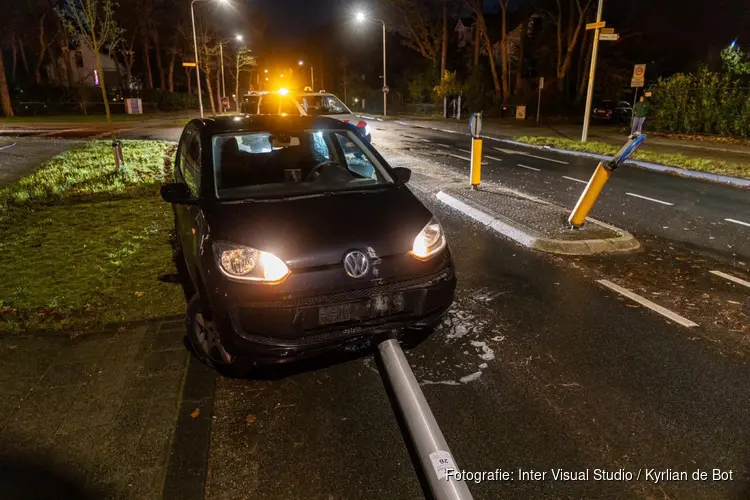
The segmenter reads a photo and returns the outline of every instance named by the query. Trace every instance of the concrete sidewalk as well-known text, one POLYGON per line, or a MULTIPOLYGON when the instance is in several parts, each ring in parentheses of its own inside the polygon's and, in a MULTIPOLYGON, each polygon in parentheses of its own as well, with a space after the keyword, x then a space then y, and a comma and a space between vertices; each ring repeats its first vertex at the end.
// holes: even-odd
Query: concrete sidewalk
POLYGON ((161 499, 187 362, 188 354, 183 344, 184 322, 183 318, 166 318, 161 321, 143 323, 115 330, 89 334, 73 339, 55 335, 4 336, 0 338, 0 489, 3 498, 122 498, 161 499))

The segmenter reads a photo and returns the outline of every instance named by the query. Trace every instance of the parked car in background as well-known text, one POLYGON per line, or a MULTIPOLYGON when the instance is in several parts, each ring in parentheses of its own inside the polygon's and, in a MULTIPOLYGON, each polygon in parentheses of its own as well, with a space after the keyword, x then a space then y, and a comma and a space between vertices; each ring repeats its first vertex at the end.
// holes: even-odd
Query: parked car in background
POLYGON ((276 114, 285 115, 322 116, 333 118, 355 126, 368 143, 371 139, 371 132, 368 123, 358 117, 339 99, 334 94, 323 92, 295 92, 282 89, 275 92, 251 92, 245 95, 241 110, 244 113, 252 115, 272 115, 276 114))
POLYGON ((409 348, 430 334, 453 302, 456 280, 450 249, 440 223, 406 185, 411 175, 407 168, 392 168, 370 144, 363 140, 354 126, 326 117, 296 116, 244 116, 192 120, 184 130, 177 149, 174 182, 161 188, 162 198, 173 205, 177 241, 174 258, 188 299, 187 312, 188 337, 196 355, 208 364, 237 375, 255 366, 286 363, 332 351, 372 348, 385 337, 395 336, 409 348))
POLYGON ((632 107, 627 101, 619 101, 603 100, 593 108, 592 117, 597 120, 604 121, 608 121, 614 123, 619 123, 630 122, 632 115, 632 107))

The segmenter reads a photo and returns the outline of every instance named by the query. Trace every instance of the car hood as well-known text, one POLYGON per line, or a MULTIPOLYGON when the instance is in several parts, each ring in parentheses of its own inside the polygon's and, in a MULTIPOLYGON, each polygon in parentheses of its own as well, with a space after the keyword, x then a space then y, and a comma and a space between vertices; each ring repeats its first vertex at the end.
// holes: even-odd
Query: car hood
POLYGON ((237 243, 273 253, 283 260, 292 268, 305 268, 339 264, 347 251, 358 249, 380 258, 399 254, 403 255, 412 249, 414 239, 433 216, 405 186, 394 186, 380 190, 333 194, 282 200, 218 204, 206 209, 205 216, 211 240, 237 243))

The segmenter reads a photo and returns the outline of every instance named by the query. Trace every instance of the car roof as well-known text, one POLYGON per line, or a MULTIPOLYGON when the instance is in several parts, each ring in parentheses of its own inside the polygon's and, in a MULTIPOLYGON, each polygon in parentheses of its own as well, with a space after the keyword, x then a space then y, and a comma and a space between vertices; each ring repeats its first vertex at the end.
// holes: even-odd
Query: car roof
POLYGON ((282 131, 286 133, 302 133, 307 130, 314 129, 329 130, 333 129, 338 130, 345 129, 356 130, 353 124, 349 124, 333 118, 322 116, 314 116, 292 115, 287 116, 277 115, 236 115, 234 116, 223 116, 211 118, 197 119, 193 122, 200 122, 204 131, 212 135, 240 131, 282 131))

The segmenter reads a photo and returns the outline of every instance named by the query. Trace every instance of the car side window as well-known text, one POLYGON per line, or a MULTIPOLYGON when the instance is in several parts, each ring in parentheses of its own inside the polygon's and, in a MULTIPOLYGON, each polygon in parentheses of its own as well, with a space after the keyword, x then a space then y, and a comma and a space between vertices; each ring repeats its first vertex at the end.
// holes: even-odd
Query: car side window
POLYGON ((180 168, 184 182, 187 184, 191 191, 195 196, 199 196, 200 182, 200 176, 201 166, 200 162, 201 154, 200 139, 196 130, 186 140, 184 146, 184 154, 181 154, 181 164, 180 168))
POLYGON ((284 97, 281 101, 280 113, 290 115, 300 115, 300 112, 294 99, 289 97, 284 97))
POLYGON ((364 178, 376 179, 376 169, 363 150, 348 134, 337 132, 335 136, 343 154, 346 168, 364 178))

